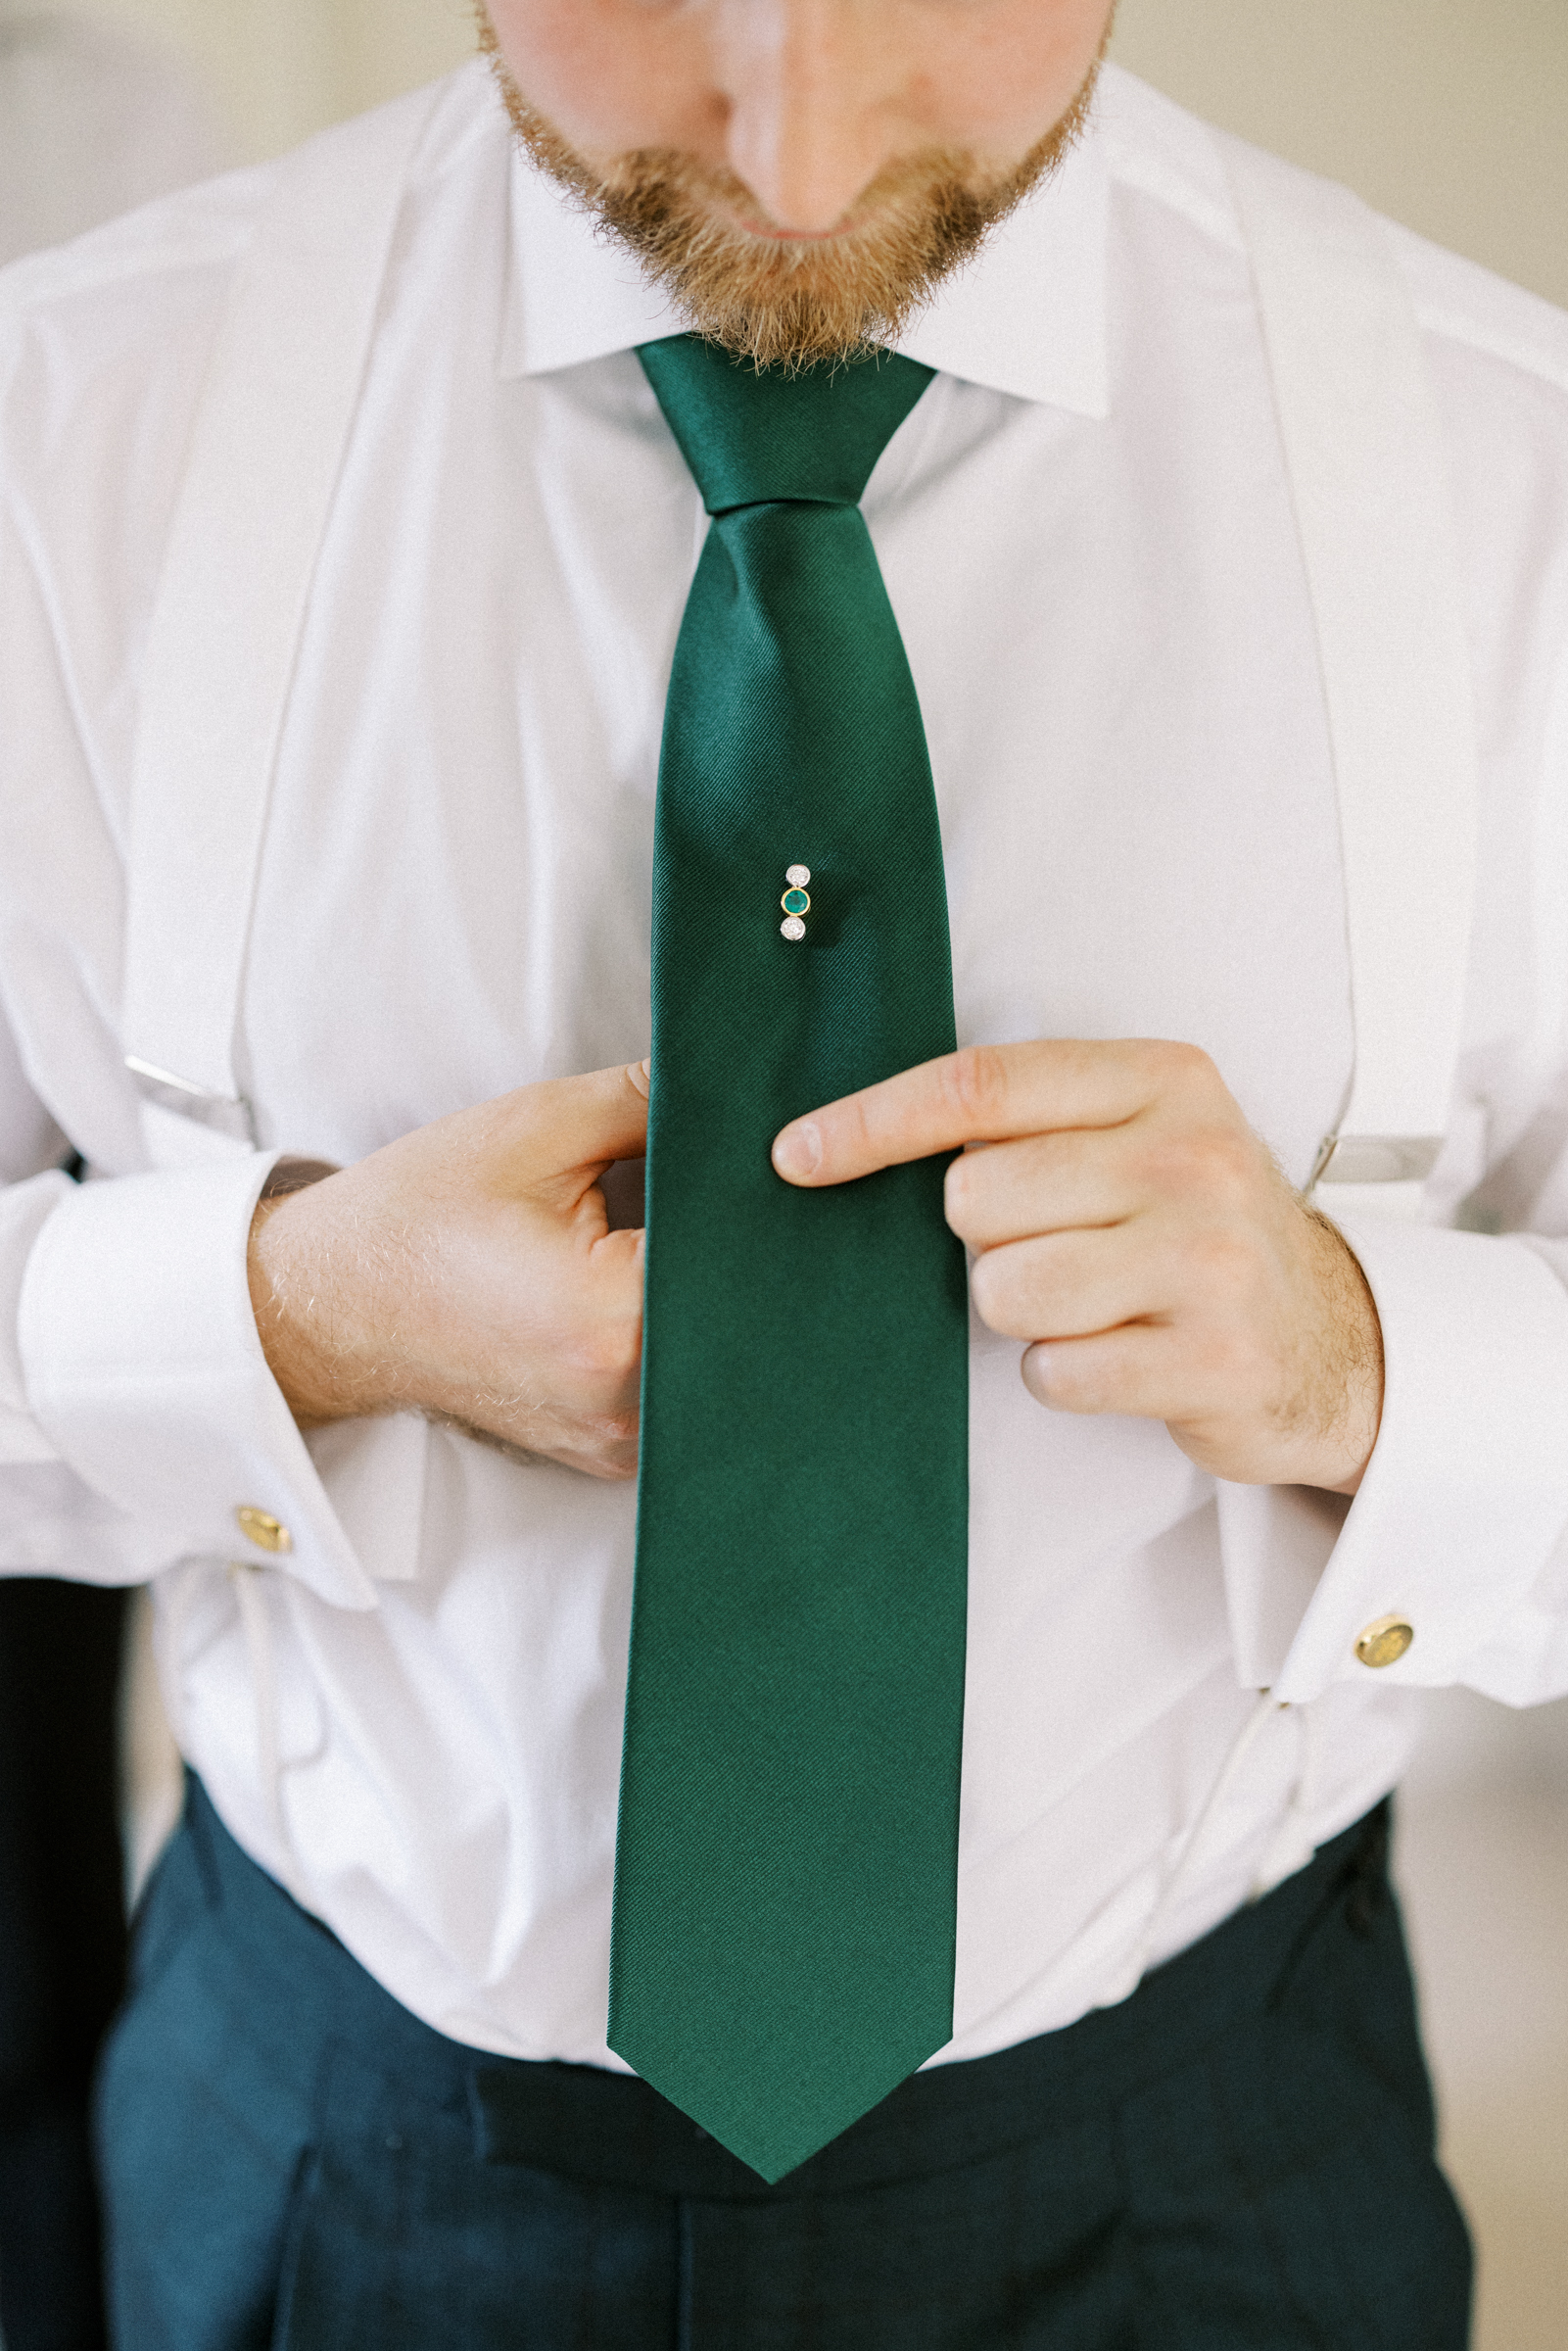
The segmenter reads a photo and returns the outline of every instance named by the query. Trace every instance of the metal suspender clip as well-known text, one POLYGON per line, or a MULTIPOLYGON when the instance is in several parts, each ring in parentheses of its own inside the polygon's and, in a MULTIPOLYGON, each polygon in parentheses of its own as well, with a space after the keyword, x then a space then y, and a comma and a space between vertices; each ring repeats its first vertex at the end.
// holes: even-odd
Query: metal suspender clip
POLYGON ((252 1106, 243 1098, 228 1097, 208 1091, 185 1079, 133 1056, 126 1056, 124 1064, 143 1099, 255 1148, 259 1145, 252 1106))
POLYGON ((1424 1182, 1431 1175, 1443 1148, 1443 1136, 1388 1136, 1329 1134, 1321 1144, 1306 1188, 1308 1193, 1317 1185, 1424 1182))

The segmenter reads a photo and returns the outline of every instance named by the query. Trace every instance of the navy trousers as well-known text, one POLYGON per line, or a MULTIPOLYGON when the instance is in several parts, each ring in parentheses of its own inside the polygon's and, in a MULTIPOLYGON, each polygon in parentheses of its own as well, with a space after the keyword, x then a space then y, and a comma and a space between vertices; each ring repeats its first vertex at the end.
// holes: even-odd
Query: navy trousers
POLYGON ((403 2009, 237 1848, 194 1785, 184 1822, 156 1878, 138 1927, 134 1989, 107 2055, 99 2102, 116 2351, 1462 2351, 1468 2337, 1470 2252, 1458 2210, 1433 2159, 1433 2112, 1399 1916, 1386 1878, 1387 1808, 1322 1849, 1309 1868, 1156 1973, 1122 2005, 996 2056, 923 2074, 773 2189, 639 2081, 579 2067, 499 2060, 443 2039, 403 2009))

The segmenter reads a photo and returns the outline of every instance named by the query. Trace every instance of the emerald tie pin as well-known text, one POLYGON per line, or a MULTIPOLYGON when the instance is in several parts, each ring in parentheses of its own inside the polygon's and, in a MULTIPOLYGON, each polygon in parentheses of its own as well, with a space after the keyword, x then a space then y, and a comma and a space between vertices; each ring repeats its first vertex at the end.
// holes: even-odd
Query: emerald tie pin
POLYGON ((805 916, 810 912, 811 902, 807 888, 811 879, 810 869, 802 864, 793 864, 787 869, 785 878, 787 886, 782 900, 784 918, 780 927, 783 936, 793 943, 805 937, 805 916))

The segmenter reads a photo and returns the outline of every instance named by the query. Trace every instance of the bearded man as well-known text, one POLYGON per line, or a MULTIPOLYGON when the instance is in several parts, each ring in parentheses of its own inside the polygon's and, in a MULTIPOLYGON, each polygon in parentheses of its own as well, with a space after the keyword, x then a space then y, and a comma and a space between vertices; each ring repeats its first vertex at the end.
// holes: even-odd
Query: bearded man
POLYGON ((444 86, 17 270, 5 287, 1 994, 7 1021, 3 1385, 8 1566, 157 1585, 163 1681, 191 1775, 186 1815, 150 1891, 99 2103, 117 2338, 125 2351, 850 2346, 1457 2350, 1467 2337, 1468 2245, 1444 2179, 1385 1847, 1422 1687, 1460 1681, 1524 1703, 1565 1687, 1568 1364, 1563 643, 1568 642, 1568 329, 1555 313, 1201 126, 1103 63, 1110 0, 493 0, 479 61, 444 86))

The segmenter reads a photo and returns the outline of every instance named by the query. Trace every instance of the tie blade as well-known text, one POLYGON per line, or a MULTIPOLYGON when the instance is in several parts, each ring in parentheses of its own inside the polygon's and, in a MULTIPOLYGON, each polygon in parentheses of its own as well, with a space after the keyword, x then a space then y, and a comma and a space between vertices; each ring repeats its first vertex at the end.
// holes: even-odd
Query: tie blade
POLYGON ((788 1192, 757 1150, 758 1182, 782 1246, 770 1254, 747 1247, 746 1172, 723 1167, 720 1200, 687 1172, 649 1266, 650 1375, 642 1435, 644 1488, 674 1500, 641 1515, 626 1717, 611 1977, 611 2045, 643 2076, 765 2179, 781 2177, 872 2107, 950 2039, 966 1618, 967 1462, 950 1438, 965 1427, 968 1376, 965 1261, 940 1216, 941 1169, 903 1169, 831 1194, 788 1192), (825 1356, 816 1316, 798 1312, 800 1266, 813 1269, 845 1320, 825 1356), (937 1245, 936 1265, 922 1266, 917 1235, 937 1245), (684 1310, 680 1321, 657 1312, 667 1291, 684 1310), (903 1442, 888 1444, 889 1408, 903 1442))
MULTIPOLYGON (((629 1693, 610 1990, 610 2045, 660 2091, 764 2178, 774 2181, 846 2129, 951 2039, 961 1701, 948 1665, 964 1632, 960 1612, 909 1541, 874 1607, 832 1610, 817 1575, 760 1605, 761 1562, 735 1577, 734 1601, 710 1587, 706 1607, 688 1596, 707 1637, 680 1673, 657 1607, 641 1618, 629 1693), (884 1633, 895 1591, 923 1632, 914 1657, 890 1657, 884 1633)), ((669 1561, 645 1550, 643 1564, 657 1582, 669 1561)))
POLYGON ((795 1192, 771 1171, 770 1138, 790 1117, 953 1047, 953 1003, 940 831, 917 693, 858 499, 879 453, 928 379, 908 361, 775 381, 683 338, 643 352, 647 374, 716 517, 683 618, 667 711, 654 849, 653 1035, 639 1536, 616 1871, 610 2043, 646 2081, 767 2181, 784 2176, 874 2107, 950 2039, 966 1616, 968 1310, 964 1254, 943 1220, 941 1165, 901 1166, 830 1192, 795 1192), (810 918, 799 940, 778 935, 781 880, 794 860, 811 866, 810 918))

